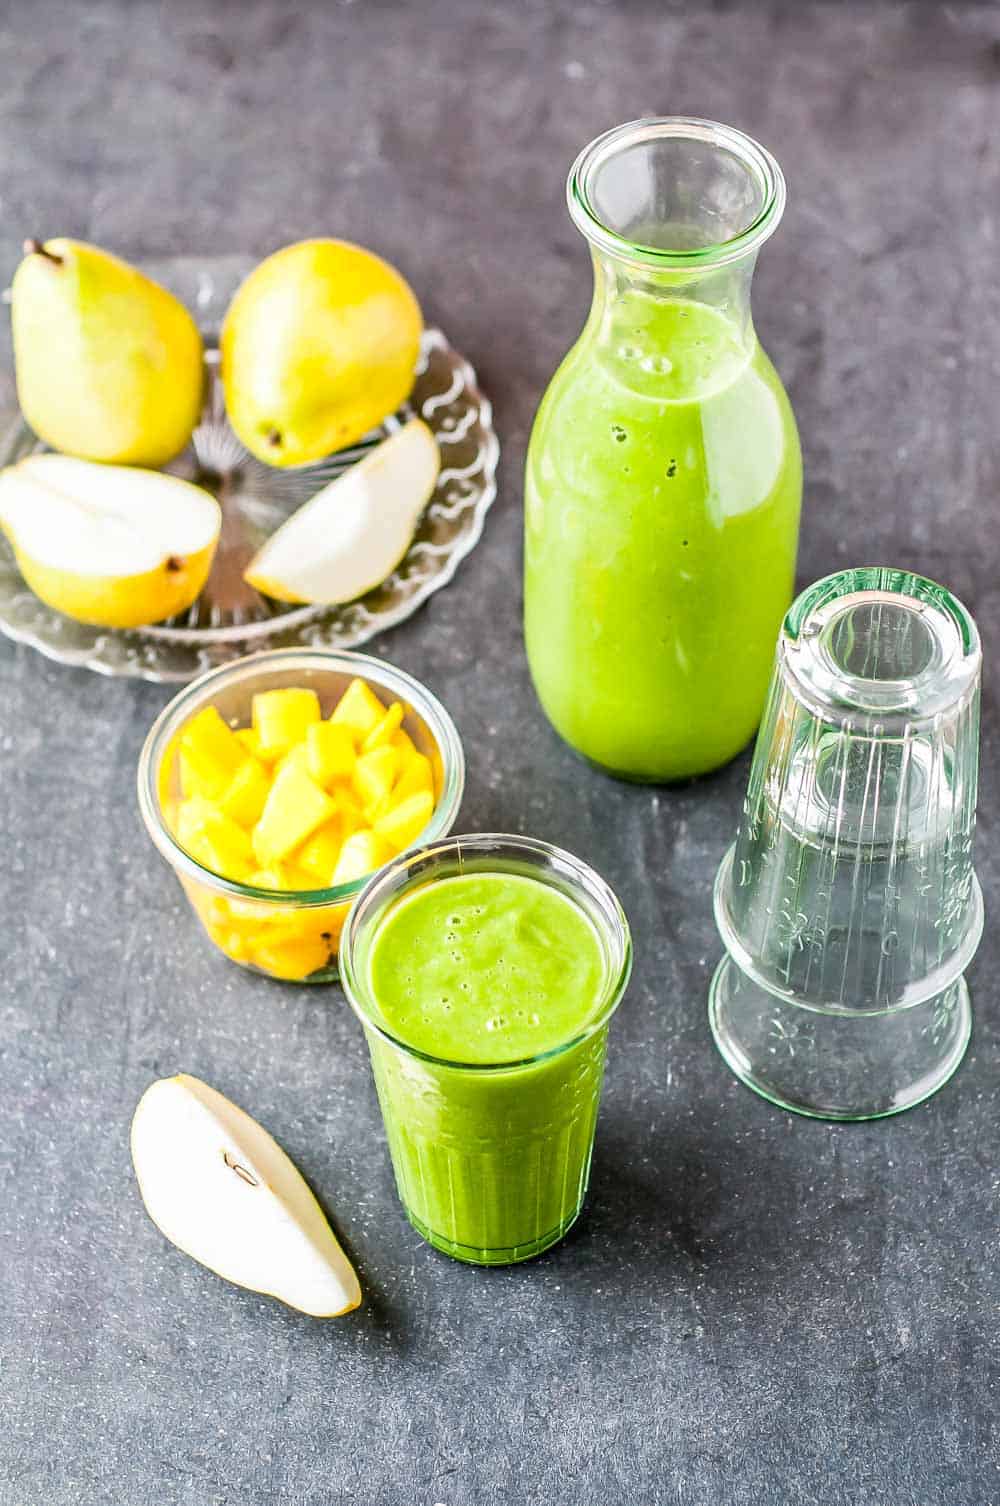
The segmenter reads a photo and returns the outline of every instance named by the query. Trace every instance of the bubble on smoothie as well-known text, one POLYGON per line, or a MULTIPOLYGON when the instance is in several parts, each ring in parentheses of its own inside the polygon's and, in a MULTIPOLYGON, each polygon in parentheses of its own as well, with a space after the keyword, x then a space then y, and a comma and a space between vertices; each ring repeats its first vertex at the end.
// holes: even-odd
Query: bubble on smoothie
POLYGON ((486 1030, 492 1032, 498 1031, 504 1029, 507 1023, 505 1017, 501 1014, 497 1014, 486 1020, 485 1025, 486 1030))
POLYGON ((611 426, 611 433, 616 442, 623 443, 627 438, 627 432, 620 424, 614 423, 611 426))
POLYGON ((635 346, 628 343, 623 343, 618 349, 618 354, 621 359, 628 361, 638 359, 642 352, 635 346))
POLYGON ((645 356, 640 363, 642 369, 649 373, 667 375, 673 370, 673 362, 664 353, 645 356))

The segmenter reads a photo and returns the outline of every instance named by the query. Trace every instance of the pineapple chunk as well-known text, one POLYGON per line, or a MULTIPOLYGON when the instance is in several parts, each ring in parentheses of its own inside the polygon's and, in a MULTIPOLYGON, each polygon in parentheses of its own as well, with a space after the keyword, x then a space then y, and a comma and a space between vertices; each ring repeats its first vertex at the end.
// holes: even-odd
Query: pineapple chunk
POLYGON ((307 770, 316 783, 326 790, 337 778, 350 778, 356 759, 353 738, 350 730, 346 725, 321 722, 308 727, 305 740, 305 760, 307 770))
POLYGON ((434 809, 433 795, 425 790, 409 796, 375 821, 374 830, 398 853, 413 843, 428 824, 434 809))
POLYGON ((253 852, 248 834, 229 816, 203 799, 196 796, 182 803, 178 815, 178 839, 192 857, 215 873, 240 882, 248 876, 253 866, 253 852))
POLYGON ((253 831, 253 850, 261 866, 266 866, 285 857, 308 838, 315 829, 329 820, 336 812, 335 804, 313 781, 297 762, 290 762, 281 767, 276 774, 262 814, 253 831))
POLYGON ((359 757, 354 770, 353 779, 354 788, 360 799, 363 807, 373 806, 390 793, 395 779, 399 771, 400 757, 398 750, 390 746, 382 746, 359 757))
POLYGON ((295 859, 297 865, 311 880, 310 887, 330 885, 341 847, 341 825, 338 817, 313 832, 297 853, 295 859))
POLYGON ((264 941, 252 943, 251 958, 255 965, 275 977, 290 981, 299 981, 328 964, 330 956, 330 946, 318 938, 277 942, 264 941))
POLYGON ((345 725, 353 731, 358 741, 366 737, 384 716, 386 708, 363 679, 354 678, 341 698, 329 719, 331 723, 345 725))
POLYGON ((287 688, 258 693, 253 698, 252 708, 253 728, 257 732, 259 752, 263 755, 279 755, 301 741, 310 725, 320 720, 320 703, 315 691, 303 688, 287 688))
POLYGON ((263 765, 254 757, 248 757, 236 771, 220 801, 220 809, 244 827, 252 827, 259 818, 264 808, 270 788, 270 778, 263 765))
POLYGON ((426 791, 433 797, 434 787, 432 767, 429 759, 421 754, 414 752, 393 789, 393 804, 397 805, 413 794, 426 791))
POLYGON ((359 830, 347 838, 343 845, 333 876, 334 885, 349 883, 365 876, 384 863, 392 856, 392 851, 382 837, 372 830, 359 830))
POLYGON ((367 753, 391 741, 401 726, 405 710, 400 702, 394 701, 381 719, 371 730, 364 739, 362 746, 362 752, 367 753))
POLYGON ((209 799, 216 799, 223 793, 240 764, 248 757, 247 749, 213 706, 206 706, 185 725, 179 739, 180 768, 184 795, 201 795, 209 799))

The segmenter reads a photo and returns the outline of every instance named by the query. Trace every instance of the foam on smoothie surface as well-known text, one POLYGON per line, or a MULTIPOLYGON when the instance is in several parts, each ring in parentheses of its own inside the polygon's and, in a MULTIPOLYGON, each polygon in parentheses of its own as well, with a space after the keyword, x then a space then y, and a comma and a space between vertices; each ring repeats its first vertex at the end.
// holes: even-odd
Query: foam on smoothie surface
POLYGON ((574 1038, 599 1005, 607 970, 601 945, 592 923, 576 904, 550 885, 517 874, 477 872, 431 882, 407 894, 389 911, 373 939, 368 966, 370 991, 391 1034, 420 1051, 453 1061, 475 1063, 514 1061, 547 1052, 574 1038))

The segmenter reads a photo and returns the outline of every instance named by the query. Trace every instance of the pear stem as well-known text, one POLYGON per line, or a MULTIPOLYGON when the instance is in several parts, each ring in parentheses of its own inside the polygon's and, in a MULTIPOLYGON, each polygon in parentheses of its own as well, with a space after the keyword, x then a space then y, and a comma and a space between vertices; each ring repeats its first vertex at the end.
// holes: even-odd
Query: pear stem
POLYGON ((272 448, 276 448, 280 446, 282 441, 282 436, 280 432, 277 428, 272 428, 269 432, 266 437, 267 442, 272 448))
POLYGON ((23 250, 26 255, 41 255, 56 265, 63 265, 63 258, 45 247, 39 239, 29 238, 24 241, 23 250))

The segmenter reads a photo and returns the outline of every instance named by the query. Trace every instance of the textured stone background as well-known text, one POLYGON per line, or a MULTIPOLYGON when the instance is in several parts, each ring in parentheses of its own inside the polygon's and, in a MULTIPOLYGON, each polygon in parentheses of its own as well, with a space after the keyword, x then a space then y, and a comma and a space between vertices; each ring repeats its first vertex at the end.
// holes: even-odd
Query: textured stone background
POLYGON ((588 1213, 564 1246, 527 1268, 479 1273, 435 1256, 407 1227, 395 1200, 362 1039, 338 994, 278 986, 240 973, 202 944, 176 885, 142 834, 132 795, 136 752, 165 691, 71 672, 0 643, 0 800, 4 961, 0 981, 0 1506, 543 1506, 715 1506, 988 1506, 1000 1500, 996 1423, 998 1039, 992 928, 972 974, 977 1028, 966 1066, 938 1099, 895 1122, 838 1129, 770 1110, 728 1076, 708 1039, 704 996, 717 949, 709 908, 711 876, 737 817, 747 759, 699 786, 658 793, 616 785, 580 766, 549 733, 532 697, 519 639, 520 475, 532 408, 588 304, 589 262, 562 209, 563 174, 580 145, 610 124, 646 112, 689 112, 732 120, 773 148, 790 181, 787 221, 763 254, 754 298, 759 330, 789 384, 803 431, 807 473, 801 580, 846 563, 895 562, 945 580, 978 614, 988 650, 979 867, 991 912, 1000 902, 996 825, 1000 312, 997 271, 1000 165, 1000 15, 993 5, 483 3, 219 4, 38 1, 5 7, 0 43, 0 277, 12 272, 23 235, 80 234, 132 257, 267 250, 310 233, 348 234, 400 263, 435 320, 477 364, 504 442, 502 489, 482 544, 447 591, 374 648, 427 680, 456 714, 471 760, 461 827, 524 830, 574 847, 618 886, 638 938, 636 979, 616 1024, 588 1213), (225 1285, 163 1243, 140 1209, 126 1149, 130 1111, 151 1077, 184 1067, 253 1110, 288 1147, 329 1206, 362 1271, 368 1302, 357 1316, 325 1326, 225 1285))

